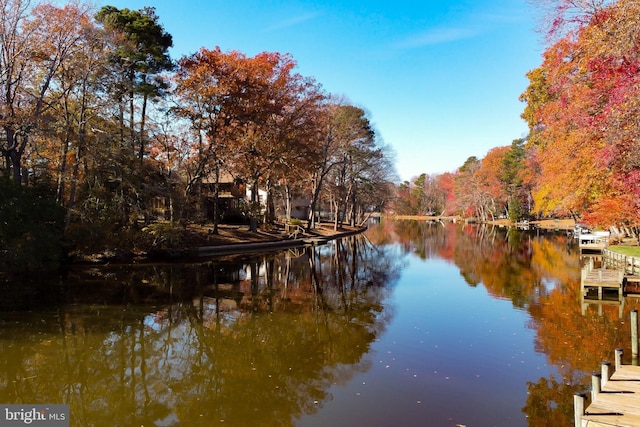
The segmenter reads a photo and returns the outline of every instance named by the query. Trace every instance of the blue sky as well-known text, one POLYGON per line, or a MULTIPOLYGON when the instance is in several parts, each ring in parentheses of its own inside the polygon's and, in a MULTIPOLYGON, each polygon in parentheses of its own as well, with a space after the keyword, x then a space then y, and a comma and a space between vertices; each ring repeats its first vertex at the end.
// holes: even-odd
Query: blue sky
POLYGON ((174 46, 170 52, 174 59, 196 52, 202 46, 210 49, 218 45, 223 51, 238 50, 250 56, 263 51, 290 53, 297 62, 299 74, 316 79, 328 93, 344 97, 351 103, 367 110, 378 135, 395 150, 397 170, 401 180, 408 180, 422 173, 432 174, 455 171, 469 156, 484 157, 491 148, 511 144, 512 140, 525 136, 528 128, 520 116, 524 106, 517 98, 527 88, 526 72, 540 65, 542 48, 540 35, 535 31, 539 13, 525 0, 473 0, 463 1, 429 0, 364 1, 352 0, 235 0, 122 0, 102 1, 98 4, 134 9, 155 6, 161 25, 173 36, 174 46))

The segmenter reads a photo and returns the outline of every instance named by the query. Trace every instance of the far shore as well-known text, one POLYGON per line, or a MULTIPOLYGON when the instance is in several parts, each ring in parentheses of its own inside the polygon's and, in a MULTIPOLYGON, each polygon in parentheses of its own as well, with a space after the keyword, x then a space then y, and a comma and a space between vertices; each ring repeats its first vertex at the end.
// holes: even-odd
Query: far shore
MULTIPOLYGON (((229 254, 239 254, 248 252, 277 250, 290 247, 321 244, 329 240, 363 232, 367 227, 352 227, 344 224, 334 231, 334 224, 321 223, 310 233, 303 233, 296 235, 285 233, 283 229, 275 228, 267 230, 250 231, 248 226, 219 225, 218 233, 212 233, 213 224, 196 225, 192 224, 185 228, 181 244, 167 248, 157 248, 133 253, 111 249, 92 251, 77 251, 71 256, 74 264, 91 264, 113 262, 143 262, 153 260, 175 260, 185 258, 229 254)), ((474 219, 467 219, 457 216, 421 216, 399 215, 382 215, 393 220, 438 221, 460 223, 476 223, 474 219)), ((545 219, 527 223, 541 229, 560 230, 573 230, 575 223, 574 219, 545 219)), ((520 225, 504 218, 486 223, 503 227, 520 225)))
MULTIPOLYGON (((463 223, 476 222, 475 220, 465 219, 459 216, 428 216, 406 215, 389 215, 387 218, 397 220, 411 220, 434 221, 456 222, 463 223)), ((576 222, 572 219, 545 219, 541 220, 529 221, 528 224, 533 225, 539 228, 544 229, 573 230, 576 222)), ((504 226, 514 226, 519 225, 508 219, 497 219, 499 220, 488 221, 484 223, 495 225, 504 226)))

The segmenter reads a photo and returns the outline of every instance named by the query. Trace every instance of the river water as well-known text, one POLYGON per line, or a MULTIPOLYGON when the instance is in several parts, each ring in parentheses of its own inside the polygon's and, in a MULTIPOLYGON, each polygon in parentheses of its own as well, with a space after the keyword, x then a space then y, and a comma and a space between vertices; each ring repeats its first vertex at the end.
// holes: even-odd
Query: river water
POLYGON ((1 281, 5 297, 0 304, 0 404, 69 404, 71 426, 484 426, 573 426, 573 393, 588 390, 591 372, 599 369, 601 361, 613 359, 613 350, 621 346, 630 355, 628 312, 638 307, 634 297, 607 305, 583 303, 580 290, 580 268, 585 262, 572 238, 563 232, 521 231, 490 227, 404 221, 373 224, 365 235, 350 237, 317 247, 170 264, 75 267, 58 277, 1 281))

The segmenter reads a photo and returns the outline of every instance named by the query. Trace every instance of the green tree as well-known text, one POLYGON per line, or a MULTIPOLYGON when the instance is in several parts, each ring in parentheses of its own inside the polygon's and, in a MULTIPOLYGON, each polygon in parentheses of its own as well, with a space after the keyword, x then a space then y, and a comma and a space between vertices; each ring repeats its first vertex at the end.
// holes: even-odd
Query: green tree
POLYGON ((426 210, 426 206, 425 193, 424 191, 427 179, 426 173, 421 173, 413 182, 413 187, 411 191, 411 197, 414 201, 415 205, 415 210, 414 214, 419 215, 424 214, 426 210))
POLYGON ((148 100, 163 96, 169 84, 162 78, 162 73, 173 69, 173 64, 167 50, 173 46, 172 36, 160 25, 154 8, 146 7, 137 11, 125 8, 120 10, 113 6, 104 6, 95 16, 96 21, 102 24, 111 35, 111 57, 113 69, 112 91, 118 102, 119 110, 121 142, 125 141, 125 107, 128 103, 129 136, 132 149, 138 145, 138 159, 143 160, 146 148, 146 125, 148 100), (135 116, 137 95, 141 97, 137 130, 135 116))
POLYGON ((527 153, 524 144, 524 139, 517 139, 512 142, 511 146, 505 153, 502 160, 500 180, 504 183, 508 199, 508 215, 511 220, 516 221, 522 219, 523 215, 527 213, 523 210, 526 201, 530 199, 530 189, 525 184, 523 176, 525 165, 524 161, 527 153))

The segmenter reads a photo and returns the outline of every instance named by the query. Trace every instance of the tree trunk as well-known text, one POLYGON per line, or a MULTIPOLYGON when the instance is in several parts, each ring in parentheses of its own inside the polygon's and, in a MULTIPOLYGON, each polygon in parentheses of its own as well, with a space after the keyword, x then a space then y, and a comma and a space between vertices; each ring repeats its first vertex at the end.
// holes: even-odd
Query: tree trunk
POLYGON ((215 235, 219 234, 219 205, 218 207, 219 199, 219 177, 220 173, 218 164, 216 163, 214 170, 214 176, 215 180, 214 185, 214 190, 213 213, 213 222, 214 226, 213 233, 215 235))
POLYGON ((21 185, 24 179, 22 167, 22 156, 26 147, 28 139, 27 135, 22 135, 22 139, 19 143, 15 130, 5 126, 6 142, 8 149, 4 150, 9 161, 10 168, 12 169, 13 180, 16 185, 21 185))
MULTIPOLYGON (((79 176, 79 167, 81 160, 81 149, 84 145, 84 140, 85 138, 83 129, 79 133, 79 141, 74 162, 70 186, 69 193, 69 198, 67 208, 65 223, 65 229, 69 226, 71 222, 71 216, 75 203, 76 191, 77 187, 77 183, 79 176)), ((81 130, 83 126, 81 123, 81 130)))
POLYGON ((72 132, 70 121, 71 122, 70 114, 67 100, 65 98, 64 106, 65 134, 65 138, 63 142, 61 157, 61 163, 58 174, 56 193, 56 202, 62 203, 64 195, 64 177, 66 172, 67 166, 67 156, 69 151, 70 143, 70 135, 72 132))
POLYGON ((120 146, 124 148, 125 140, 125 136, 124 138, 125 132, 124 120, 125 110, 124 105, 124 101, 122 97, 121 96, 118 100, 118 122, 120 137, 120 146))
POLYGON ((289 230, 289 224, 291 220, 292 200, 292 195, 290 186, 288 182, 286 182, 285 185, 285 229, 287 233, 289 230))
POLYGON ((130 70, 129 81, 130 87, 128 88, 129 104, 129 129, 130 145, 133 153, 135 153, 136 148, 135 144, 136 144, 135 117, 135 107, 134 84, 135 86, 134 77, 134 73, 130 70))
POLYGON ((271 180, 269 177, 266 182, 266 202, 264 220, 265 224, 272 224, 275 218, 275 208, 273 194, 272 195, 273 189, 271 184, 271 180))
POLYGON ((310 232, 315 226, 315 215, 320 192, 321 188, 321 179, 317 176, 312 179, 312 196, 311 201, 309 207, 309 215, 307 225, 307 232, 310 232))
POLYGON ((251 202, 250 229, 251 232, 257 232, 257 215, 259 214, 259 210, 260 206, 259 207, 258 187, 258 183, 257 179, 254 179, 252 185, 251 198, 251 202))

